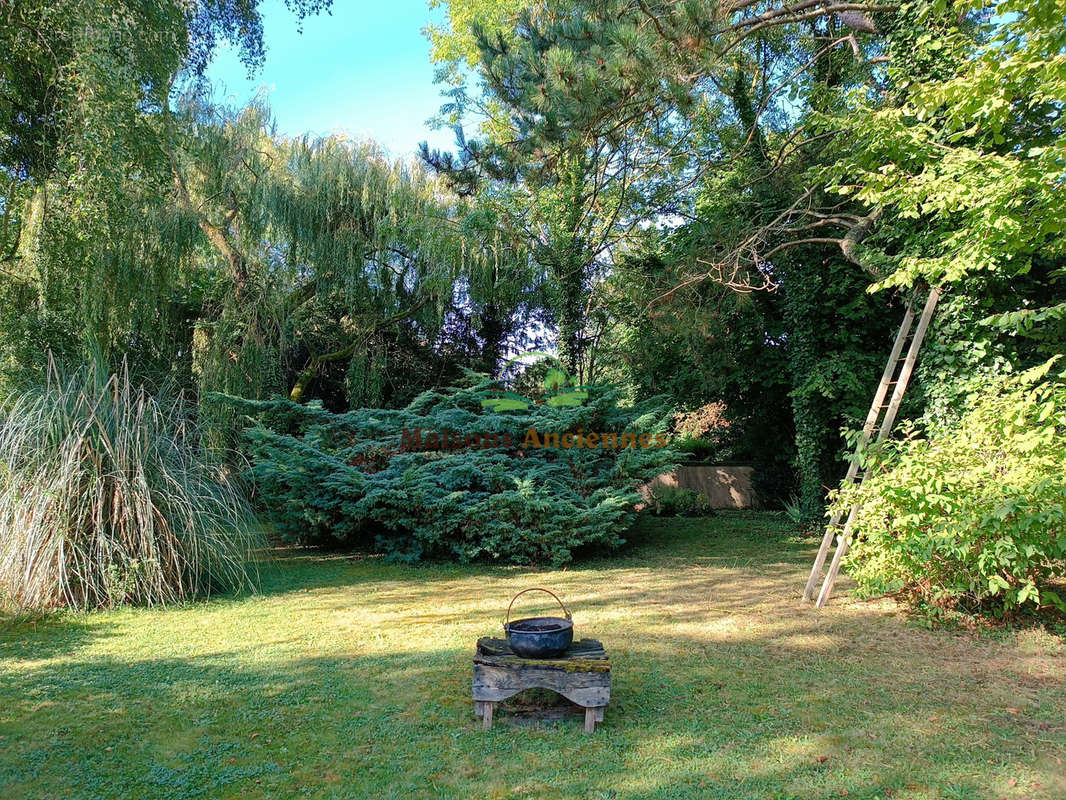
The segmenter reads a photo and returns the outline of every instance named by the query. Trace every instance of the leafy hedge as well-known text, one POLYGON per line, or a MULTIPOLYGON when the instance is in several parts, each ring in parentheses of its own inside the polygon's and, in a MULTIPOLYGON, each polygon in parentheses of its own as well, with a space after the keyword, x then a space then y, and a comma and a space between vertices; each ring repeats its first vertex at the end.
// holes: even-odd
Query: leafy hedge
POLYGON ((1066 595, 1055 587, 1066 578, 1066 386, 1062 376, 1047 378, 1050 364, 995 386, 965 414, 956 430, 933 439, 912 437, 893 444, 877 457, 885 470, 874 469, 863 488, 863 505, 856 521, 857 538, 849 556, 850 572, 864 594, 895 593, 926 609, 1009 615, 1024 607, 1054 606, 1066 612, 1066 595))
POLYGON ((272 515, 279 531, 292 541, 362 543, 404 562, 437 556, 465 561, 480 559, 519 564, 565 564, 580 547, 617 548, 641 498, 636 487, 673 466, 676 454, 666 443, 667 410, 654 400, 631 407, 617 407, 618 395, 613 390, 592 388, 584 405, 573 407, 532 406, 526 410, 492 412, 481 405, 491 394, 491 384, 484 382, 445 393, 425 392, 403 410, 359 409, 341 415, 280 400, 261 402, 229 400, 256 414, 257 424, 246 430, 259 498, 272 515), (600 433, 627 434, 627 444, 642 441, 649 447, 604 448, 597 439, 600 433), (560 447, 534 447, 526 437, 533 428, 539 441, 557 435, 560 447), (411 449, 414 432, 420 431, 421 449, 411 449))

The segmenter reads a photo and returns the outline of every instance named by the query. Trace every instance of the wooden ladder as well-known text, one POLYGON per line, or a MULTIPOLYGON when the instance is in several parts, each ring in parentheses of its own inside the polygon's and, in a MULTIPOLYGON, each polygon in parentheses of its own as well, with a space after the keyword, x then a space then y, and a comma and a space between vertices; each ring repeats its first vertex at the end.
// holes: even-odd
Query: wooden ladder
MULTIPOLYGON (((844 488, 856 484, 861 487, 866 479, 867 473, 865 469, 860 473, 859 463, 862 452, 876 431, 876 441, 881 442, 891 433, 900 405, 913 371, 920 348, 940 297, 940 289, 932 288, 915 327, 914 323, 918 292, 914 294, 909 303, 856 446, 856 451, 843 482, 844 488), (891 387, 892 393, 889 401, 884 403, 891 387)), ((824 578, 816 604, 819 609, 827 602, 839 573, 842 560, 849 547, 853 524, 861 505, 855 500, 848 509, 847 517, 841 528, 843 509, 834 511, 828 524, 803 595, 805 601, 811 600, 818 581, 821 577, 827 556, 835 537, 837 544, 829 569, 824 578)))

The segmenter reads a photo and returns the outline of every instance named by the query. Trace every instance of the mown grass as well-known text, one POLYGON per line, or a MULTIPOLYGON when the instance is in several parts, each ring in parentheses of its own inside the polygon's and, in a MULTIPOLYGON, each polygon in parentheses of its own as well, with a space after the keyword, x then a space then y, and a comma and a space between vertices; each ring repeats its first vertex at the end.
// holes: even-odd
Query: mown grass
POLYGON ((156 798, 661 798, 1066 798, 1066 648, 1060 638, 1035 630, 975 633, 926 630, 900 616, 890 603, 840 599, 820 613, 798 602, 813 546, 792 538, 780 517, 735 514, 704 520, 647 520, 624 556, 557 571, 444 566, 409 568, 366 559, 291 551, 265 570, 262 594, 166 609, 120 610, 9 628, 0 635, 0 798, 156 798), (509 727, 505 710, 493 731, 480 731, 470 700, 470 658, 476 637, 497 632, 510 595, 533 584, 555 589, 572 605, 578 634, 601 637, 613 658, 613 701, 594 737, 585 737, 576 719, 535 727, 509 727))

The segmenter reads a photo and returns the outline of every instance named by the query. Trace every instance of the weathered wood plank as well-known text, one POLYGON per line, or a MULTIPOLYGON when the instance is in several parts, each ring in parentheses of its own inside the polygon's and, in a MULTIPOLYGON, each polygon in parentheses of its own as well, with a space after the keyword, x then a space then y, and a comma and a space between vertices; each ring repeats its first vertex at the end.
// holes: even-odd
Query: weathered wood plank
POLYGON ((492 666, 511 666, 517 669, 540 669, 557 670, 565 672, 609 672, 611 668, 609 662, 601 659, 571 659, 563 660, 541 659, 536 660, 535 664, 530 664, 531 660, 516 656, 494 656, 490 657, 474 657, 474 663, 479 665, 492 666))
MULTIPOLYGON (((556 661, 564 661, 574 658, 607 660, 607 655, 601 643, 593 639, 582 639, 573 643, 564 653, 553 659, 522 659, 526 660, 534 660, 540 663, 544 663, 556 661)), ((521 658, 515 654, 506 640, 493 637, 483 637, 477 641, 476 657, 487 659, 499 657, 521 658)))
POLYGON ((556 659, 527 659, 515 655, 505 639, 485 637, 478 640, 473 666, 472 691, 476 713, 481 716, 484 729, 490 727, 494 704, 529 689, 549 689, 586 709, 585 720, 586 731, 593 732, 596 722, 603 721, 604 709, 610 702, 611 666, 601 642, 591 639, 581 639, 556 659))
POLYGON ((609 704, 610 692, 610 671, 580 671, 546 667, 540 665, 492 664, 475 663, 472 688, 474 701, 498 701, 506 699, 528 689, 538 688, 552 690, 581 706, 602 706, 609 704))
MULTIPOLYGON (((565 687, 582 688, 610 685, 610 674, 603 672, 590 672, 518 668, 507 665, 493 665, 475 664, 473 686, 497 687, 501 688, 514 687, 521 687, 531 683, 546 684, 539 687, 552 689, 565 687)), ((488 699, 475 697, 474 699, 488 699)))
POLYGON ((583 707, 598 707, 608 705, 610 700, 610 689, 606 686, 599 687, 563 688, 557 688, 537 683, 519 687, 475 687, 475 692, 480 700, 487 702, 500 702, 528 689, 538 688, 551 689, 572 702, 583 707))

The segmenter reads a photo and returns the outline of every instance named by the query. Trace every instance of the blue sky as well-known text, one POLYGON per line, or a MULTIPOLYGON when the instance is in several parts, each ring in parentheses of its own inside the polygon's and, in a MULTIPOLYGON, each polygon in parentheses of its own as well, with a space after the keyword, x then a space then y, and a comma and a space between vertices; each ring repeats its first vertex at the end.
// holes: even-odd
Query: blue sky
MULTIPOLYGON (((421 30, 432 19, 426 0, 335 0, 331 13, 305 19, 302 34, 297 32, 295 18, 280 0, 266 0, 261 7, 267 51, 265 67, 250 79, 235 50, 221 48, 208 73, 216 87, 215 100, 242 105, 264 88, 281 134, 296 136, 307 132, 317 135, 343 132, 356 137, 373 138, 385 146, 394 157, 412 154, 421 140, 427 140, 435 147, 452 147, 454 137, 450 131, 432 131, 425 121, 437 112, 442 100, 433 79, 434 68, 429 59, 429 45, 421 30)), ((441 18, 440 10, 432 11, 434 20, 441 18)))

